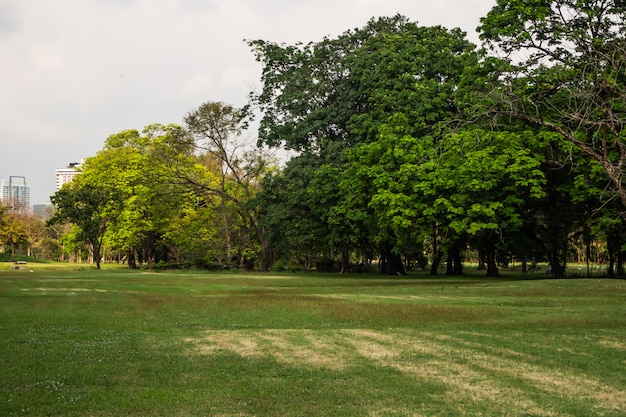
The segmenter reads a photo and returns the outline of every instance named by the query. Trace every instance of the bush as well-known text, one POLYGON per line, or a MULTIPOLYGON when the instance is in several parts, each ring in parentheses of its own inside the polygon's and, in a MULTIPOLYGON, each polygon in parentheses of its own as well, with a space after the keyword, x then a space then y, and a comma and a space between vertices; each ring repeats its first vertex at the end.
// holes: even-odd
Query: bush
POLYGON ((288 270, 288 268, 283 261, 279 260, 273 264, 273 265, 271 269, 275 272, 283 272, 287 270, 288 270))

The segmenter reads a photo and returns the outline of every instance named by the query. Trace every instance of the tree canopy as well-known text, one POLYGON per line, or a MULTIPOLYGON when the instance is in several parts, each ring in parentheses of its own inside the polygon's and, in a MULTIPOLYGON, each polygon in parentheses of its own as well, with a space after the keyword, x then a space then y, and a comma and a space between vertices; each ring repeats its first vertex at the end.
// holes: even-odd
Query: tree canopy
POLYGON ((462 73, 464 67, 476 59, 473 45, 465 39, 465 34, 458 29, 450 30, 440 27, 422 27, 403 16, 397 15, 389 18, 372 19, 361 29, 349 30, 334 39, 329 38, 306 44, 282 45, 262 40, 248 41, 251 48, 263 66, 262 79, 263 87, 260 93, 251 95, 251 101, 263 111, 259 134, 259 142, 273 146, 284 144, 287 148, 299 150, 318 150, 330 142, 341 142, 346 147, 376 139, 379 124, 385 122, 395 111, 413 115, 413 126, 418 134, 421 127, 449 117, 456 110, 450 96, 462 73))
MULTIPOLYGON (((97 262, 114 256, 132 266, 165 264, 268 269, 288 266, 323 271, 360 271, 376 266, 386 274, 403 274, 416 265, 436 275, 445 264, 446 274, 464 274, 463 260, 472 259, 491 276, 498 276, 499 269, 519 260, 524 271, 538 260, 548 262, 552 276, 563 277, 574 247, 580 261, 602 251, 613 274, 625 273, 626 209, 624 122, 626 118, 624 3, 616 0, 499 0, 478 26, 483 49, 468 41, 464 32, 439 26, 425 27, 400 15, 370 19, 364 26, 319 41, 289 45, 259 39, 246 41, 262 68, 261 89, 249 95, 249 104, 240 108, 218 101, 207 101, 186 113, 181 125, 150 125, 142 131, 128 130, 110 136, 99 153, 86 161, 78 178, 53 196, 57 211, 51 223, 70 222, 75 226, 66 239, 88 246, 97 262), (280 168, 266 146, 291 149, 297 153, 280 168), (260 119, 256 148, 245 134, 255 113, 257 109, 260 119)), ((0 212, 0 233, 7 228, 7 215, 0 212)))
POLYGON ((585 156, 599 163, 605 171, 611 187, 626 210, 626 190, 624 186, 624 167, 626 152, 624 126, 626 119, 626 42, 626 2, 615 0, 570 0, 548 1, 522 0, 499 0, 492 10, 482 20, 478 29, 488 48, 511 64, 504 74, 506 80, 497 91, 497 113, 518 117, 530 123, 545 127, 560 134, 583 152, 585 156))

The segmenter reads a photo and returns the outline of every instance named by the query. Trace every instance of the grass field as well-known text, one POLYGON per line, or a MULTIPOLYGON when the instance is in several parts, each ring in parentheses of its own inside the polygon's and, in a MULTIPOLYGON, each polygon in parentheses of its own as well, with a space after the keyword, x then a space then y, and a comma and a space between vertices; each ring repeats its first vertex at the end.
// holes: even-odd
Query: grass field
POLYGON ((79 271, 40 268, 12 271, 0 264, 0 416, 513 416, 626 416, 626 281, 601 279, 546 280, 513 278, 491 279, 474 276, 458 278, 412 276, 399 278, 372 275, 273 274, 134 272, 125 270, 79 271))

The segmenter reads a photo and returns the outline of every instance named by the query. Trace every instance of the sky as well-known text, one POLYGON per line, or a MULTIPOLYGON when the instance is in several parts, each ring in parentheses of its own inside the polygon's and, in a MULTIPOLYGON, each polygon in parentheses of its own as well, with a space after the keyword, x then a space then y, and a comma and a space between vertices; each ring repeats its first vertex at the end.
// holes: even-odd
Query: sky
POLYGON ((363 27, 371 18, 401 14, 424 26, 440 25, 464 30, 472 42, 479 44, 475 29, 496 0, 54 0, 0 0, 0 179, 8 180, 10 176, 25 176, 30 188, 31 204, 47 203, 55 190, 55 169, 96 154, 110 135, 129 129, 141 130, 151 123, 181 123, 187 113, 208 101, 219 101, 240 107, 246 104, 249 91, 260 89, 261 69, 245 40, 258 39, 287 44, 317 42, 326 36, 335 37, 347 30, 363 27))

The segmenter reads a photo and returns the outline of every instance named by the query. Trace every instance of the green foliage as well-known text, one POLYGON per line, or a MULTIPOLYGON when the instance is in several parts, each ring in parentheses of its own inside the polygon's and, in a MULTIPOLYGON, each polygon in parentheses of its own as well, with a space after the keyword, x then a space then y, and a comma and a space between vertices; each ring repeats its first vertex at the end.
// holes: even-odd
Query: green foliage
POLYGON ((56 208, 55 215, 49 220, 49 224, 70 222, 77 227, 76 240, 83 243, 90 245, 97 267, 100 268, 102 242, 109 223, 114 220, 117 213, 111 205, 116 203, 116 191, 106 188, 94 179, 87 176, 78 175, 73 182, 65 185, 50 198, 56 208))
MULTIPOLYGON (((477 62, 478 56, 461 31, 434 27, 421 27, 400 15, 389 18, 371 19, 364 28, 347 31, 335 39, 326 38, 318 43, 283 46, 260 40, 248 42, 263 65, 263 91, 251 98, 264 112, 260 130, 260 143, 275 145, 283 143, 289 148, 310 152, 308 158, 319 155, 320 162, 311 164, 316 170, 307 186, 307 197, 312 199, 311 215, 326 231, 326 245, 342 254, 342 270, 347 268, 347 251, 357 251, 371 259, 376 251, 382 251, 385 258, 393 259, 396 264, 390 271, 403 269, 391 254, 398 255, 403 244, 411 246, 410 239, 398 238, 397 229, 410 227, 411 218, 416 216, 415 210, 402 208, 403 213, 380 209, 377 217, 373 215, 372 200, 376 206, 381 200, 381 196, 371 194, 398 174, 398 167, 384 155, 372 155, 378 148, 384 126, 395 117, 404 118, 402 136, 418 142, 432 140, 441 134, 440 123, 449 122, 459 115, 453 97, 461 81, 464 68, 477 62), (357 153, 346 165, 343 154, 345 150, 357 153)), ((405 156, 401 147, 394 147, 390 158, 411 158, 412 144, 405 144, 405 156)), ((402 205, 402 197, 396 193, 397 207, 402 205)))
POLYGON ((320 158, 307 152, 290 160, 284 170, 271 176, 266 177, 262 183, 263 189, 255 198, 261 225, 266 230, 269 243, 268 260, 270 264, 280 259, 288 263, 293 259, 307 269, 312 268, 316 258, 333 247, 329 240, 328 211, 332 206, 331 201, 337 198, 337 190, 332 188, 333 184, 322 180, 322 176, 332 175, 332 165, 322 168, 320 158))
POLYGON ((396 251, 406 250, 410 245, 428 239, 433 224, 437 224, 437 234, 445 239, 453 240, 463 236, 482 236, 485 231, 498 232, 503 229, 520 226, 529 201, 543 197, 545 180, 541 167, 542 155, 535 155, 526 145, 533 140, 534 132, 491 132, 478 129, 467 129, 444 137, 436 141, 431 138, 417 139, 405 133, 406 117, 395 116, 393 124, 383 126, 377 142, 362 145, 349 153, 350 168, 347 177, 357 179, 363 183, 361 190, 368 190, 366 205, 371 211, 371 217, 378 233, 375 241, 384 242, 395 236, 396 251))
POLYGON ((361 142, 375 140, 380 123, 385 123, 392 114, 400 112, 410 115, 415 129, 449 118, 455 111, 450 95, 465 66, 475 59, 473 45, 464 39, 464 32, 437 27, 422 28, 401 15, 388 18, 371 19, 363 28, 345 32, 335 39, 325 38, 321 42, 286 46, 262 40, 248 41, 262 67, 263 90, 250 98, 264 113, 260 126, 260 143, 274 146, 284 143, 288 148, 302 150, 323 148, 330 142, 343 142, 347 148, 361 142))
POLYGON ((1 209, 0 210, 0 246, 6 247, 12 254, 15 254, 18 248, 27 244, 29 237, 24 223, 16 213, 10 212, 8 210, 4 211, 4 206, 0 205, 1 209))
POLYGON ((626 161, 626 150, 623 121, 626 117, 626 82, 625 69, 626 43, 625 6, 623 1, 570 1, 500 0, 481 22, 481 37, 491 50, 518 59, 499 77, 506 82, 493 85, 491 103, 497 103, 489 111, 491 116, 504 114, 509 120, 511 116, 545 127, 557 133, 577 147, 586 158, 600 163, 614 193, 626 208, 626 193, 623 183, 623 166, 626 161))
MULTIPOLYGON (((623 128, 626 117, 624 3, 615 1, 576 1, 498 0, 479 28, 486 50, 477 50, 461 30, 421 26, 400 15, 370 19, 364 26, 314 43, 286 45, 263 40, 247 41, 262 67, 262 90, 250 94, 250 104, 240 108, 210 100, 189 111, 181 125, 150 125, 141 132, 130 130, 110 136, 99 154, 87 160, 77 181, 52 197, 59 209, 51 223, 71 222, 75 226, 62 240, 66 251, 90 252, 99 260, 101 244, 106 246, 109 257, 164 267, 186 265, 271 269, 296 265, 305 269, 340 265, 342 271, 367 268, 376 257, 383 272, 405 274, 405 264, 431 257, 431 273, 436 273, 443 258, 447 264, 447 273, 463 274, 461 264, 468 248, 487 264, 487 273, 494 276, 513 256, 526 262, 535 256, 550 261, 554 276, 564 275, 570 239, 584 240, 588 253, 592 240, 605 239, 609 258, 619 271, 626 259, 626 229, 622 221, 626 198, 623 176, 626 151, 623 128), (262 146, 283 146, 300 152, 281 169, 262 146), (252 148, 243 134, 252 118, 252 107, 261 110, 258 148, 252 148)), ((25 238, 13 245, 31 246, 30 234, 41 234, 36 227, 26 227, 25 238)), ((6 242, 9 216, 0 212, 0 235, 6 242)))
POLYGON ((165 242, 163 237, 179 207, 181 194, 174 186, 175 170, 184 164, 191 165, 190 154, 176 139, 182 136, 180 128, 174 125, 167 126, 155 125, 146 128, 142 135, 136 130, 125 131, 108 137, 104 148, 96 156, 87 159, 83 165, 81 174, 71 183, 55 194, 51 199, 58 209, 50 223, 70 222, 78 227, 77 239, 94 247, 94 256, 98 255, 100 246, 105 242, 110 249, 127 254, 132 260, 137 255, 140 261, 152 263, 158 262, 165 242))
POLYGON ((217 210, 216 223, 217 227, 215 243, 219 245, 210 254, 218 264, 249 267, 259 260, 261 269, 267 269, 267 240, 264 229, 259 224, 254 199, 260 188, 263 177, 274 169, 275 159, 262 149, 251 149, 248 142, 242 135, 251 117, 248 107, 238 109, 220 102, 206 102, 190 112, 185 118, 188 139, 198 152, 199 170, 205 169, 206 173, 200 175, 185 173, 180 176, 189 188, 195 193, 217 200, 213 210, 217 210))

